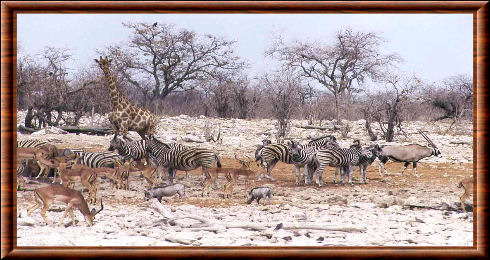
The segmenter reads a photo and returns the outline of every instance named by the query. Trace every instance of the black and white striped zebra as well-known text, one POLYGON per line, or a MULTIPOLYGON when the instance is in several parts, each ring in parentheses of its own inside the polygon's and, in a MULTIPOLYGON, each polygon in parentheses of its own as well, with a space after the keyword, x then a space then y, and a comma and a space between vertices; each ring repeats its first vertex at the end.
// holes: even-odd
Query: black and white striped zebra
POLYGON ((337 142, 335 137, 331 135, 326 135, 328 136, 325 136, 311 140, 307 145, 308 146, 319 148, 329 148, 333 146, 331 145, 337 145, 337 142))
POLYGON ((217 167, 221 167, 220 159, 217 154, 210 150, 201 148, 189 148, 185 150, 173 150, 170 145, 162 142, 158 140, 154 137, 150 137, 147 141, 147 152, 150 159, 155 164, 167 168, 170 183, 173 183, 173 179, 177 170, 188 171, 201 167, 204 176, 207 168, 213 167, 214 163, 217 162, 217 167))
POLYGON ((27 140, 17 141, 17 147, 38 147, 48 143, 47 141, 43 141, 32 139, 27 140))
POLYGON ((124 138, 120 136, 114 135, 114 138, 110 141, 110 145, 108 149, 110 151, 117 150, 118 154, 122 156, 124 161, 128 160, 132 160, 139 161, 146 157, 146 146, 147 148, 146 140, 142 139, 143 140, 128 141, 124 139, 124 138))
POLYGON ((371 165, 374 161, 377 158, 382 155, 382 151, 381 147, 377 144, 373 145, 363 148, 361 154, 359 158, 359 164, 358 164, 360 171, 360 178, 361 178, 360 182, 363 183, 367 184, 366 175, 366 170, 367 166, 371 165))
POLYGON ((317 161, 318 168, 316 170, 316 182, 318 186, 322 186, 322 176, 324 169, 328 166, 335 167, 339 167, 341 172, 342 178, 342 182, 345 183, 345 178, 347 175, 349 179, 349 183, 352 183, 352 175, 351 166, 359 165, 360 157, 362 152, 362 148, 358 140, 356 140, 353 145, 352 145, 347 149, 338 148, 320 149, 317 152, 315 158, 317 161))
MULTIPOLYGON (((296 170, 296 185, 300 185, 300 168, 312 163, 313 159, 315 158, 318 147, 312 145, 308 145, 302 146, 292 141, 288 148, 292 158, 293 163, 295 164, 296 170)), ((307 177, 306 171, 303 174, 303 180, 305 184, 309 184, 311 179, 307 177)))
POLYGON ((113 168, 123 164, 123 158, 118 154, 110 152, 83 152, 78 154, 79 156, 78 162, 83 165, 84 165, 88 166, 92 168, 107 167, 113 168))
MULTIPOLYGON (((258 149, 256 152, 256 161, 261 161, 261 163, 265 163, 267 167, 267 175, 263 174, 259 175, 259 182, 263 176, 264 177, 274 180, 271 174, 273 167, 280 161, 289 164, 294 164, 296 169, 296 184, 299 185, 300 181, 300 168, 303 167, 310 162, 317 149, 321 147, 329 147, 332 145, 336 144, 336 139, 332 136, 325 136, 311 141, 306 145, 301 147, 293 141, 287 146, 283 144, 272 144, 262 147, 257 156, 258 149), (295 146, 298 153, 294 159, 292 158, 290 149, 295 146)), ((304 182, 308 183, 306 177, 304 182)))
MULTIPOLYGON (((123 137, 115 135, 113 139, 111 140, 109 149, 107 150, 112 151, 117 150, 118 153, 126 160, 130 159, 138 161, 144 158, 146 158, 147 154, 147 140, 141 139, 143 140, 125 140, 123 137)), ((164 143, 172 150, 181 151, 189 149, 189 147, 176 143, 164 143)))
POLYGON ((258 166, 265 167, 263 160, 261 156, 261 152, 264 147, 271 144, 273 142, 269 141, 271 140, 265 139, 263 140, 262 141, 262 145, 257 145, 257 148, 255 152, 255 158, 256 162, 260 161, 260 165, 259 163, 258 166))
POLYGON ((289 164, 295 164, 288 150, 288 146, 283 144, 268 144, 270 145, 263 146, 258 153, 256 157, 256 161, 261 161, 261 163, 265 164, 267 168, 267 175, 263 174, 260 174, 258 180, 260 181, 263 176, 271 180, 275 180, 274 179, 271 174, 272 170, 276 164, 280 161, 289 164))

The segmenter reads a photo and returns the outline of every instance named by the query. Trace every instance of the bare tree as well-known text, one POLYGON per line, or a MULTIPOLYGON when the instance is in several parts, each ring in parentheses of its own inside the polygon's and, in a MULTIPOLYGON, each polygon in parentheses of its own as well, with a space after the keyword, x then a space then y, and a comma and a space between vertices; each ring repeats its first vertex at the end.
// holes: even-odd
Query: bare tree
POLYGON ((249 94, 250 90, 250 82, 246 78, 242 77, 242 78, 234 82, 232 86, 233 98, 234 103, 235 117, 240 119, 244 119, 248 118, 251 107, 254 103, 251 99, 253 97, 249 94))
POLYGON ((301 86, 299 78, 288 72, 284 72, 280 73, 277 73, 273 75, 265 75, 262 79, 266 92, 267 98, 271 105, 271 113, 278 121, 276 138, 279 140, 287 136, 290 125, 290 121, 299 103, 299 91, 301 86))
POLYGON ((189 90, 196 88, 201 80, 213 77, 218 73, 224 71, 241 69, 244 65, 234 53, 233 48, 234 42, 210 35, 198 36, 195 32, 183 29, 177 31, 173 25, 159 23, 155 25, 144 23, 128 23, 123 25, 133 31, 130 42, 127 46, 113 46, 108 48, 107 54, 114 58, 115 63, 124 79, 142 92, 146 100, 165 99, 170 93, 189 90))
POLYGON ((470 118, 472 118, 473 102, 473 82, 471 77, 466 75, 456 75, 447 78, 442 82, 442 86, 438 87, 434 86, 428 86, 421 94, 421 98, 429 103, 433 106, 443 111, 443 115, 435 119, 435 121, 446 119, 451 119, 452 121, 448 131, 452 128, 453 125, 466 115, 470 118))
POLYGON ((415 90, 421 87, 422 83, 416 76, 407 76, 402 73, 396 72, 398 73, 393 72, 383 77, 380 81, 383 84, 384 90, 379 91, 375 94, 369 95, 364 109, 366 122, 369 122, 368 126, 373 119, 378 122, 385 140, 392 143, 394 137, 396 128, 403 133, 402 124, 403 120, 402 113, 408 103, 415 98, 415 90))
POLYGON ((260 83, 256 84, 251 84, 251 88, 250 86, 247 96, 248 96, 248 110, 247 114, 249 118, 254 118, 258 116, 257 110, 264 99, 263 96, 263 88, 260 83))
POLYGON ((334 43, 331 45, 315 42, 309 43, 297 41, 290 44, 284 43, 280 37, 276 39, 271 48, 267 50, 266 54, 277 58, 284 66, 299 72, 301 76, 311 80, 321 85, 334 95, 335 99, 335 111, 336 119, 339 120, 339 100, 342 94, 346 93, 348 99, 357 88, 361 88, 367 79, 377 79, 385 68, 400 60, 399 56, 395 54, 383 55, 380 49, 383 39, 375 33, 356 32, 350 29, 346 29, 337 32, 334 43))
POLYGON ((24 124, 26 127, 33 128, 51 126, 58 126, 62 123, 76 125, 83 114, 89 110, 89 100, 95 100, 86 93, 88 87, 97 84, 93 73, 86 78, 81 77, 75 80, 74 77, 69 77, 69 73, 70 69, 67 65, 71 58, 68 50, 50 47, 47 47, 34 57, 22 56, 21 54, 17 64, 18 66, 17 75, 18 83, 17 87, 18 95, 18 109, 28 109, 24 124), (73 116, 65 112, 70 112, 75 115, 73 116))

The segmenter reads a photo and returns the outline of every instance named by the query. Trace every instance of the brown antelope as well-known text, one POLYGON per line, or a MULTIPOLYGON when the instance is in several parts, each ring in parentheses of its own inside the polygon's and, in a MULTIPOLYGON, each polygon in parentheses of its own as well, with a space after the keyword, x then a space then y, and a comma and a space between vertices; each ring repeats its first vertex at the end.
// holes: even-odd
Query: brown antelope
POLYGON ((223 188, 224 190, 223 195, 224 193, 224 198, 231 198, 233 193, 233 186, 236 181, 233 174, 231 173, 227 173, 226 175, 227 183, 225 183, 223 188))
POLYGON ((208 171, 204 171, 205 177, 203 184, 202 197, 204 197, 205 192, 206 194, 206 196, 208 196, 212 185, 215 183, 216 177, 217 174, 210 174, 209 170, 211 170, 212 169, 208 169, 208 171))
POLYGON ((75 182, 80 182, 84 187, 88 189, 89 192, 90 202, 92 204, 96 203, 97 183, 97 175, 94 170, 94 169, 87 166, 78 167, 74 169, 67 169, 67 163, 61 162, 58 169, 61 179, 61 184, 66 187, 74 188, 75 182))
MULTIPOLYGON (((36 153, 40 156, 44 158, 53 158, 58 155, 58 151, 54 145, 47 144, 36 147, 18 147, 17 150, 17 158, 20 159, 34 159, 36 153)), ((43 170, 42 166, 36 161, 36 165, 37 163, 42 170, 43 170)), ((42 174, 42 171, 38 172, 42 174)))
POLYGON ((251 164, 253 160, 246 161, 238 159, 235 154, 235 159, 238 160, 242 167, 237 169, 237 168, 222 167, 220 168, 209 168, 205 177, 203 184, 203 195, 206 191, 209 193, 208 189, 211 188, 208 186, 215 183, 217 179, 219 174, 225 174, 226 179, 231 178, 232 181, 229 180, 227 184, 225 184, 229 192, 229 188, 233 189, 233 184, 237 181, 240 176, 246 176, 245 186, 245 190, 247 190, 249 185, 249 181, 250 177, 255 178, 256 173, 250 169, 251 164), (229 173, 231 177, 226 177, 229 173))
POLYGON ((457 187, 459 188, 463 188, 464 189, 464 193, 461 195, 460 200, 462 209, 466 212, 465 206, 465 202, 468 197, 473 194, 473 177, 469 177, 464 179, 459 182, 457 187))
POLYGON ((121 165, 115 168, 105 167, 103 167, 93 168, 95 172, 99 175, 103 175, 110 179, 114 184, 116 188, 120 189, 125 188, 125 189, 129 189, 128 181, 129 177, 129 166, 126 162, 126 165, 121 165))
POLYGON ((42 207, 41 211, 41 215, 47 224, 50 225, 46 215, 46 211, 47 211, 52 202, 62 202, 68 205, 67 206, 61 219, 59 225, 63 225, 63 220, 69 212, 72 220, 72 225, 75 226, 75 220, 73 210, 73 208, 78 208, 84 216, 86 221, 89 226, 93 225, 95 215, 102 211, 103 207, 102 200, 101 201, 101 206, 100 210, 96 211, 95 208, 89 210, 88 206, 81 192, 59 185, 51 185, 39 188, 34 191, 34 196, 36 201, 35 205, 28 209, 28 216, 30 216, 35 209, 42 207))
POLYGON ((254 160, 247 157, 248 161, 240 160, 242 159, 237 158, 236 153, 235 155, 235 159, 241 164, 241 168, 234 171, 234 179, 237 180, 239 176, 245 176, 246 180, 245 181, 245 190, 248 190, 249 182, 250 178, 255 179, 256 174, 257 173, 252 170, 251 169, 251 165, 254 160))
POLYGON ((120 179, 122 184, 120 187, 122 189, 129 190, 129 178, 130 172, 131 162, 128 161, 116 167, 116 177, 120 179))
POLYGON ((54 173, 53 184, 56 180, 56 175, 58 171, 59 163, 62 162, 69 164, 69 166, 75 163, 75 161, 78 157, 74 154, 63 156, 61 156, 50 158, 48 153, 44 150, 34 151, 34 156, 33 160, 39 165, 40 169, 38 174, 36 177, 37 180, 44 172, 45 177, 49 173, 50 169, 54 169, 55 171, 54 173), (49 169, 45 172, 44 171, 45 169, 49 169))
POLYGON ((130 174, 141 174, 150 184, 152 189, 155 185, 156 181, 153 176, 156 170, 157 169, 149 164, 146 165, 141 162, 139 162, 133 161, 130 166, 129 170, 130 174))
POLYGON ((50 169, 52 168, 57 169, 59 165, 59 161, 57 159, 53 158, 49 158, 49 157, 46 151, 40 150, 39 151, 35 151, 34 154, 33 160, 39 165, 40 169, 38 174, 36 177, 37 180, 44 172, 44 176, 48 174, 50 169), (45 174, 44 171, 45 169, 48 169, 45 174))

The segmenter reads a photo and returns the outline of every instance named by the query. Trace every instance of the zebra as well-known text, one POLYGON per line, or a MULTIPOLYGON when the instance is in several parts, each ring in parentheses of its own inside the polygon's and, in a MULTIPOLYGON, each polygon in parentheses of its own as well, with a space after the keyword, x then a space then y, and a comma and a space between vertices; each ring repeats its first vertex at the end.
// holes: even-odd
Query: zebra
MULTIPOLYGON (((309 145, 302 146, 294 142, 291 142, 288 148, 292 158, 293 163, 295 164, 296 170, 296 185, 300 185, 300 168, 311 164, 317 151, 319 148, 315 146, 309 145)), ((310 184, 310 178, 307 178, 307 174, 303 172, 304 184, 310 184)))
POLYGON ((48 143, 47 141, 43 141, 32 139, 27 140, 17 141, 17 147, 38 147, 48 143))
POLYGON ((130 160, 134 160, 139 161, 146 157, 146 146, 147 148, 146 140, 128 141, 124 140, 121 136, 114 135, 114 138, 110 141, 110 145, 108 150, 112 152, 112 151, 117 150, 118 154, 123 157, 123 161, 130 160))
POLYGON ((265 139, 263 140, 262 141, 262 145, 257 145, 257 150, 256 148, 255 154, 256 162, 260 161, 261 162, 257 164, 257 166, 264 167, 264 163, 261 156, 261 152, 264 147, 271 144, 273 142, 269 141, 271 140, 265 139))
MULTIPOLYGON (((330 147, 337 144, 334 136, 324 136, 310 141, 307 145, 300 147, 292 141, 288 146, 281 144, 272 144, 261 147, 258 148, 256 152, 256 161, 261 161, 261 165, 264 161, 267 166, 267 176, 263 174, 259 175, 259 182, 264 177, 274 181, 274 179, 271 174, 272 170, 279 160, 280 161, 289 164, 294 164, 296 169, 296 184, 299 185, 300 168, 305 166, 310 161, 309 158, 315 153, 317 149, 324 147, 330 147), (297 151, 302 153, 309 152, 306 154, 302 154, 293 159, 290 150, 293 147, 297 147, 297 151)), ((307 183, 306 178, 304 183, 307 183)))
POLYGON ((363 183, 367 184, 366 177, 366 170, 367 166, 372 164, 376 158, 377 158, 382 155, 382 151, 381 147, 377 144, 373 145, 375 146, 370 146, 366 148, 363 148, 363 151, 360 156, 359 158, 360 176, 361 174, 362 183, 363 183))
POLYGON ((187 171, 202 167, 203 176, 205 176, 207 168, 211 168, 216 161, 219 169, 221 165, 219 156, 211 150, 200 148, 190 148, 180 151, 171 149, 169 144, 163 143, 154 137, 150 137, 147 141, 147 151, 149 159, 156 165, 166 167, 169 175, 169 180, 172 185, 173 179, 177 170, 187 171))
POLYGON ((122 157, 118 154, 110 152, 84 152, 79 154, 79 159, 76 161, 81 164, 88 166, 92 168, 107 167, 113 168, 119 165, 123 165, 123 157, 122 157))
POLYGON ((326 135, 328 136, 325 136, 311 140, 307 145, 319 148, 329 148, 334 145, 337 145, 337 142, 335 137, 331 135, 326 135))
POLYGON ((272 170, 279 160, 280 161, 289 164, 295 164, 288 150, 288 146, 283 144, 269 144, 261 148, 256 157, 256 161, 261 161, 261 164, 265 163, 267 167, 267 175, 263 174, 259 174, 258 180, 261 181, 263 176, 265 177, 273 181, 275 181, 271 174, 272 170))
MULTIPOLYGON (((109 147, 109 151, 117 150, 120 155, 123 156, 124 160, 130 159, 138 161, 145 157, 148 164, 156 160, 151 160, 147 152, 147 140, 142 139, 137 141, 127 141, 123 138, 114 136, 109 147)), ((168 147, 168 149, 178 151, 183 151, 189 149, 189 147, 176 143, 161 143, 168 147)), ((185 170, 186 178, 189 178, 189 172, 185 170)), ((159 168, 158 173, 161 179, 161 171, 159 168)), ((154 165, 157 167, 159 165, 154 165)))
MULTIPOLYGON (((314 160, 318 161, 311 164, 318 166, 314 171, 316 174, 316 182, 318 186, 322 186, 322 175, 324 170, 326 166, 339 167, 341 172, 342 178, 342 183, 345 183, 345 176, 347 175, 349 179, 349 183, 352 184, 352 173, 350 167, 354 165, 359 165, 360 157, 362 153, 362 148, 360 144, 359 140, 355 140, 353 145, 352 145, 347 149, 337 148, 319 149, 316 153, 314 160)), ((309 170, 309 175, 314 172, 310 168, 309 170)), ((310 179, 313 176, 309 176, 310 179)))

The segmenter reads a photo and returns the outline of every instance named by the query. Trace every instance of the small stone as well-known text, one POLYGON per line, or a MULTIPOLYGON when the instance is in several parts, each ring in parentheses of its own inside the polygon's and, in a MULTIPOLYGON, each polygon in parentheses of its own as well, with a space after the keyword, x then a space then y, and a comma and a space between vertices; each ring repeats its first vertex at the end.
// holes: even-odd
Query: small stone
POLYGON ((324 237, 320 237, 316 240, 319 241, 324 241, 324 237))
POLYGON ((287 236, 282 238, 287 241, 291 241, 292 239, 292 237, 291 236, 287 236))

